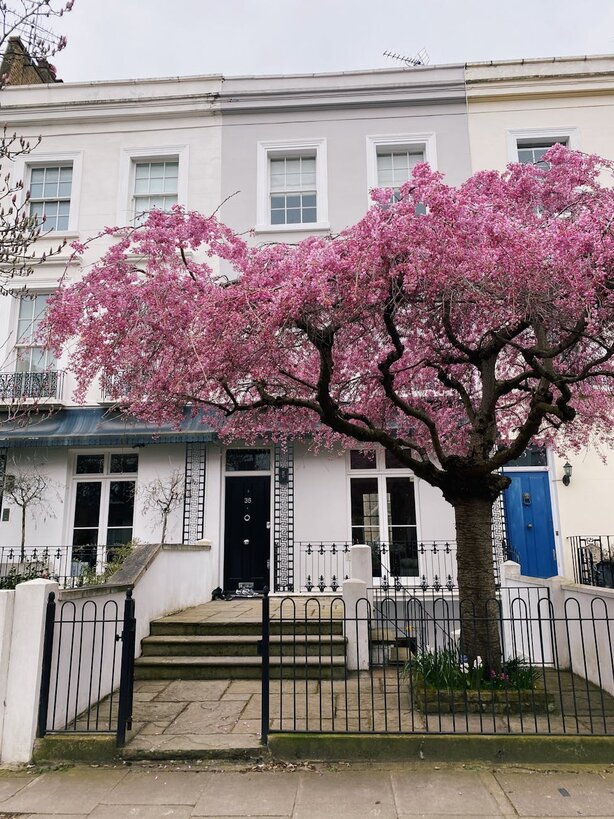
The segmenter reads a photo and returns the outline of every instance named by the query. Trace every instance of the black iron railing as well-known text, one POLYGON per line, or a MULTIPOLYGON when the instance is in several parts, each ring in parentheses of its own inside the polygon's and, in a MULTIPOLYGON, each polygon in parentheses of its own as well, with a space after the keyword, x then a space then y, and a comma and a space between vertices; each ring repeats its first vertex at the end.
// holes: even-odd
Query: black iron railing
POLYGON ((78 546, 18 547, 0 546, 0 589, 14 588, 18 583, 37 578, 55 579, 63 588, 73 588, 103 582, 106 570, 113 557, 113 546, 82 545, 78 546))
MULTIPOLYGON (((452 540, 432 540, 419 542, 375 542, 370 544, 372 555, 372 575, 385 588, 404 587, 452 591, 457 585, 456 554, 456 542, 452 540)), ((319 541, 301 542, 296 543, 295 568, 296 578, 295 591, 313 593, 335 593, 341 589, 343 581, 350 576, 350 552, 352 544, 348 542, 319 541)))
POLYGON ((572 555, 575 582, 585 585, 608 588, 614 588, 614 535, 597 535, 591 536, 579 535, 568 538, 572 555))
POLYGON ((118 602, 112 599, 100 604, 92 600, 56 602, 54 593, 50 594, 47 606, 37 733, 40 738, 49 733, 115 733, 119 747, 125 743, 126 731, 131 729, 136 624, 133 592, 127 591, 122 611, 118 602))
POLYGON ((507 588, 482 610, 470 603, 462 607, 452 595, 419 594, 400 601, 398 595, 387 597, 376 587, 349 609, 341 597, 282 598, 272 610, 268 627, 275 640, 276 662, 268 666, 266 683, 268 692, 263 732, 498 734, 604 735, 612 733, 614 716, 614 619, 603 598, 570 597, 556 610, 546 588, 507 588), (469 650, 469 645, 480 647, 480 656, 469 650))
POLYGON ((63 377, 63 371, 52 370, 41 372, 0 372, 0 401, 7 402, 16 402, 28 399, 38 400, 51 399, 60 399, 62 395, 63 377))

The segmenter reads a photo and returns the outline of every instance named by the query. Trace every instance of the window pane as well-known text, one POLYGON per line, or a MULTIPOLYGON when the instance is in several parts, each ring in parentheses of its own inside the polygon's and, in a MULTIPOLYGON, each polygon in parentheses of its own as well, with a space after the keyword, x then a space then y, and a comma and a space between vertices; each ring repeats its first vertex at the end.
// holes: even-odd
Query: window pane
POLYGON ((367 451, 355 450, 350 450, 350 469, 376 469, 376 454, 374 450, 367 451))
POLYGON ((134 509, 135 481, 111 481, 109 488, 109 496, 108 527, 132 526, 134 509))
POLYGON ((416 526, 416 516, 414 496, 414 489, 412 479, 405 477, 390 477, 386 479, 388 515, 388 521, 389 527, 402 526, 416 526))
POLYGON ((315 208, 304 208, 302 212, 302 223, 315 223, 317 220, 317 212, 315 208))
POLYGON ((302 202, 303 208, 316 208, 316 194, 304 194, 302 197, 302 202))
POLYGON ((301 213, 300 209, 288 209, 287 214, 287 220, 286 220, 288 224, 296 224, 301 223, 301 213))
POLYGON ((511 467, 516 467, 529 466, 534 467, 547 465, 547 455, 545 447, 531 446, 530 445, 520 457, 506 464, 504 468, 511 467))
POLYGON ((104 470, 104 454, 84 454, 82 455, 78 455, 76 461, 76 474, 101 474, 104 470))
POLYGON ((286 219, 285 218, 285 210, 271 210, 271 224, 285 224, 286 219))
MULTIPOLYGON (((132 527, 124 527, 120 528, 108 528, 107 531, 106 545, 110 546, 117 545, 122 545, 128 543, 132 538, 132 527)), ((107 560, 111 561, 113 558, 113 553, 110 551, 107 555, 107 560)))
POLYGON ((352 478, 350 482, 351 496, 352 539, 354 543, 368 543, 380 539, 379 526, 378 478, 352 478))
POLYGON ((408 467, 400 461, 397 457, 387 450, 385 452, 385 467, 388 469, 408 469, 408 467))
POLYGON ((245 471, 266 470, 270 470, 270 450, 266 449, 229 449, 226 453, 226 471, 245 471))
POLYGON ((88 528, 93 529, 98 526, 100 513, 100 504, 102 483, 99 481, 93 482, 78 482, 76 488, 76 499, 74 523, 75 528, 88 528))
POLYGON ((134 473, 138 472, 138 453, 126 453, 128 454, 113 453, 110 457, 110 473, 134 473))

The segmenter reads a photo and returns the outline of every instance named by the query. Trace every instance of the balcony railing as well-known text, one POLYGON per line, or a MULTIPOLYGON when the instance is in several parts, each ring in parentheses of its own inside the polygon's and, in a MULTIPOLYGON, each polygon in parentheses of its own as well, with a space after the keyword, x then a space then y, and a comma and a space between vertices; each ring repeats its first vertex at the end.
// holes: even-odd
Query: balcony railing
MULTIPOLYGON (((424 590, 453 591, 457 586, 456 541, 431 540, 417 543, 371 543, 373 576, 374 582, 383 588, 408 587, 424 590)), ((296 568, 295 591, 314 593, 337 592, 346 578, 350 577, 350 542, 317 541, 307 542, 302 541, 295 544, 295 564, 296 568)))
POLYGON ((571 549, 575 582, 585 585, 606 588, 614 588, 614 535, 576 535, 568 538, 571 549))
POLYGON ((61 398, 63 382, 63 371, 51 370, 40 372, 0 372, 0 401, 14 403, 30 399, 36 401, 61 398))
POLYGON ((24 547, 6 546, 0 548, 0 589, 14 588, 18 583, 38 578, 55 579, 62 588, 74 588, 102 582, 108 565, 113 558, 113 546, 82 545, 75 546, 24 547))

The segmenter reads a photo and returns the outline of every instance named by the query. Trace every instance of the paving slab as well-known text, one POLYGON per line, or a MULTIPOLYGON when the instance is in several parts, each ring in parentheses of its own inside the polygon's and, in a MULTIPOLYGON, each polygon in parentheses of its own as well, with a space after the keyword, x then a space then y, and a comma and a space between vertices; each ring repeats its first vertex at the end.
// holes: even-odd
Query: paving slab
POLYGON ((238 722, 243 706, 242 702, 224 701, 213 701, 211 702, 198 702, 190 703, 169 726, 167 733, 176 735, 185 734, 198 734, 229 733, 238 722))
POLYGON ((246 751, 263 751, 257 736, 250 734, 236 734, 232 733, 222 734, 217 734, 171 735, 166 734, 156 735, 139 735, 133 739, 124 751, 124 758, 161 758, 170 759, 187 755, 191 758, 196 758, 200 752, 205 756, 211 757, 217 754, 223 757, 239 755, 246 751))
POLYGON ((229 687, 229 680, 215 680, 189 681, 177 680, 172 682, 162 691, 156 697, 156 701, 175 702, 195 702, 213 700, 219 700, 229 687))
POLYGON ((205 777, 196 773, 176 771, 142 770, 131 770, 115 787, 98 800, 104 805, 141 805, 148 806, 152 805, 163 806, 174 805, 179 806, 186 805, 195 806, 206 784, 205 777))
POLYGON ((392 772, 391 781, 398 812, 411 816, 435 814, 450 815, 465 815, 495 817, 504 815, 501 810, 497 801, 477 774, 467 771, 454 771, 452 775, 447 771, 437 771, 423 770, 404 773, 392 772))
POLYGON ((166 817, 172 817, 175 819, 188 819, 192 814, 193 806, 169 805, 160 806, 146 805, 100 805, 88 816, 97 819, 101 819, 106 816, 109 819, 128 819, 131 817, 142 817, 145 819, 166 819, 166 817))
POLYGON ((0 772, 0 809, 2 802, 8 799, 17 793, 35 779, 35 776, 18 774, 14 775, 7 772, 0 772))
POLYGON ((187 701, 175 702, 164 702, 152 701, 150 702, 134 702, 133 707, 132 716, 135 721, 142 722, 149 722, 163 720, 174 720, 187 706, 187 701))
POLYGON ((308 773, 299 773, 299 785, 293 817, 297 819, 329 819, 344 819, 348 817, 366 817, 375 816, 385 819, 397 817, 397 813, 390 781, 390 776, 387 772, 351 771, 342 772, 308 773))
POLYGON ((127 774, 127 770, 115 769, 78 768, 46 773, 36 778, 14 796, 1 803, 0 808, 4 813, 47 813, 73 815, 80 815, 91 812, 103 799, 127 774))
POLYGON ((527 817, 604 816, 611 817, 614 813, 614 775, 595 773, 579 773, 571 776, 566 772, 498 771, 495 777, 519 816, 527 817))
POLYGON ((299 782, 298 776, 290 774, 280 776, 274 773, 259 772, 257 773, 234 773, 214 774, 208 779, 208 783, 199 802, 193 812, 192 816, 268 816, 292 816, 299 782))

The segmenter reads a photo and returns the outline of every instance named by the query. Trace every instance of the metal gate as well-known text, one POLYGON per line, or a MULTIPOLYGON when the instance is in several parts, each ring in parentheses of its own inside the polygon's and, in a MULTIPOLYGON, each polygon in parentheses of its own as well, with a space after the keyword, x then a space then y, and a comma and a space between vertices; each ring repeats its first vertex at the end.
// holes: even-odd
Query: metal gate
POLYGON ((93 600, 56 602, 54 592, 49 593, 46 615, 37 736, 42 737, 51 732, 100 733, 115 733, 118 747, 125 745, 126 731, 131 729, 136 625, 135 604, 130 589, 126 594, 121 613, 121 601, 107 600, 102 606, 93 600))

